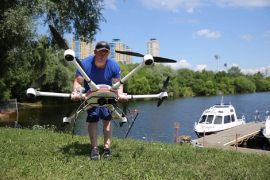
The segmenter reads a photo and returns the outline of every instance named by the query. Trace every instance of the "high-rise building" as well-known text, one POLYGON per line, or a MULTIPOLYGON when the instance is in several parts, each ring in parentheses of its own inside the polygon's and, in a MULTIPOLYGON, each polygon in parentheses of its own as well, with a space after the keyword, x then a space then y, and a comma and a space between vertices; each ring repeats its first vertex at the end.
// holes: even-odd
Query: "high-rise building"
MULTIPOLYGON (((132 56, 122 54, 118 53, 115 53, 115 50, 124 51, 132 51, 132 49, 128 47, 125 43, 121 42, 120 39, 113 39, 111 43, 109 43, 111 47, 111 49, 109 57, 113 58, 114 59, 118 62, 122 62, 124 64, 132 64, 132 56)), ((81 41, 81 39, 76 39, 75 37, 71 37, 71 49, 75 51, 75 56, 80 59, 83 59, 89 56, 94 55, 94 48, 95 50, 94 42, 88 43, 81 41)))
POLYGON ((147 53, 152 55, 153 56, 159 56, 159 43, 155 38, 151 38, 150 41, 147 41, 147 53))
POLYGON ((83 59, 91 55, 94 55, 94 42, 92 41, 91 43, 87 43, 81 40, 83 39, 79 38, 81 39, 74 38, 76 37, 71 37, 71 49, 75 51, 75 56, 80 59, 83 59))
MULTIPOLYGON (((125 60, 126 60, 125 64, 132 64, 132 56, 128 55, 126 55, 125 60)), ((130 47, 126 46, 126 51, 132 52, 132 49, 130 47)))
POLYGON ((111 48, 111 52, 109 56, 114 59, 118 62, 122 62, 124 64, 131 64, 132 62, 132 56, 124 55, 125 54, 116 53, 115 50, 124 51, 131 51, 131 48, 130 48, 124 43, 119 40, 121 39, 112 39, 112 41, 113 42, 109 43, 111 48))

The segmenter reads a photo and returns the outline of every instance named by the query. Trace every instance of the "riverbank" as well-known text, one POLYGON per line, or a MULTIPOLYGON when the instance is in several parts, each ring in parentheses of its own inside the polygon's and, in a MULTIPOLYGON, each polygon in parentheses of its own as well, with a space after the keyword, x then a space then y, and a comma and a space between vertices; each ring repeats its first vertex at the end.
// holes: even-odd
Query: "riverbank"
MULTIPOLYGON (((0 142, 1 151, 0 156, 1 160, 0 167, 1 168, 0 175, 1 179, 90 179, 124 179, 267 179, 270 174, 268 170, 268 164, 270 157, 266 155, 250 154, 246 154, 229 150, 224 150, 212 148, 207 148, 191 147, 187 145, 182 146, 173 144, 165 144, 154 142, 135 141, 130 139, 123 140, 113 137, 111 146, 113 157, 108 160, 101 157, 99 161, 93 161, 89 160, 90 146, 88 137, 75 135, 72 139, 70 134, 60 133, 55 133, 53 128, 46 129, 34 128, 36 130, 22 129, 0 128, 1 137, 0 142)), ((98 144, 102 145, 104 138, 98 137, 98 144)), ((100 151, 102 152, 103 146, 99 146, 100 151)))
POLYGON ((18 110, 22 110, 36 108, 47 107, 58 106, 62 105, 75 104, 80 102, 76 102, 61 104, 42 104, 42 103, 40 100, 39 102, 33 103, 18 103, 18 110))
POLYGON ((18 103, 18 110, 21 110, 33 108, 39 108, 43 106, 41 102, 42 101, 35 103, 18 103))

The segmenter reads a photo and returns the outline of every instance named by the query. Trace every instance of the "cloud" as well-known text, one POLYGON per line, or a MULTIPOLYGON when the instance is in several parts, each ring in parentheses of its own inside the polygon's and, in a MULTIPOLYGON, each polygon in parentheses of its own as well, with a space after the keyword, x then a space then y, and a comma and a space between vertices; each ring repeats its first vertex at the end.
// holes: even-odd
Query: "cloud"
POLYGON ((188 10, 187 8, 187 12, 192 13, 194 12, 194 9, 193 8, 189 8, 188 10))
POLYGON ((175 17, 172 19, 174 23, 178 24, 191 23, 198 23, 199 21, 195 19, 191 19, 181 18, 183 17, 179 18, 175 18, 175 17))
POLYGON ((268 0, 217 0, 214 2, 217 6, 224 7, 269 7, 270 5, 270 1, 268 0))
POLYGON ((174 69, 189 68, 191 67, 191 64, 188 63, 187 60, 183 59, 184 60, 180 60, 180 61, 176 63, 166 64, 169 65, 174 69))
POLYGON ((165 0, 141 0, 141 4, 142 2, 147 8, 152 9, 168 10, 174 12, 178 12, 182 9, 187 9, 187 13, 188 12, 190 13, 188 10, 190 10, 193 12, 195 8, 201 8, 205 6, 209 6, 214 5, 220 7, 226 8, 227 7, 242 7, 246 8, 247 7, 251 8, 262 7, 270 7, 270 1, 268 0, 165 0))
POLYGON ((104 3, 106 8, 114 10, 117 10, 117 8, 115 4, 116 4, 116 0, 105 0, 104 3))
POLYGON ((192 23, 197 23, 200 22, 196 19, 190 19, 179 17, 176 18, 175 16, 173 19, 172 17, 173 22, 177 24, 192 23))
POLYGON ((192 37, 195 38, 199 36, 204 36, 205 38, 209 38, 216 39, 220 37, 221 37, 220 33, 219 31, 213 32, 210 30, 206 29, 202 29, 202 30, 196 32, 192 34, 192 37))
POLYGON ((239 38, 249 41, 253 39, 254 38, 250 35, 240 35, 239 38))
POLYGON ((173 12, 179 12, 180 9, 188 9, 188 10, 193 12, 194 7, 195 8, 204 6, 204 5, 203 1, 199 0, 165 0, 167 1, 161 0, 141 0, 141 1, 146 7, 150 9, 154 9, 169 10, 173 12))
POLYGON ((202 70, 207 68, 207 65, 205 64, 201 64, 203 65, 197 65, 195 69, 195 71, 202 71, 202 70))
POLYGON ((241 72, 244 74, 255 74, 259 72, 259 71, 263 74, 265 75, 266 73, 266 69, 270 69, 270 66, 266 67, 268 68, 263 67, 254 69, 241 69, 241 72))
MULTIPOLYGON (((239 68, 243 74, 255 74, 259 72, 259 71, 264 74, 266 75, 266 69, 269 69, 268 72, 270 72, 270 67, 270 66, 264 67, 253 69, 242 69, 238 66, 240 65, 234 64, 230 65, 229 64, 228 69, 229 69, 234 66, 239 68)), ((268 75, 269 77, 269 74, 268 75)))
POLYGON ((268 31, 264 33, 263 32, 263 37, 268 37, 266 36, 270 35, 270 30, 268 31))

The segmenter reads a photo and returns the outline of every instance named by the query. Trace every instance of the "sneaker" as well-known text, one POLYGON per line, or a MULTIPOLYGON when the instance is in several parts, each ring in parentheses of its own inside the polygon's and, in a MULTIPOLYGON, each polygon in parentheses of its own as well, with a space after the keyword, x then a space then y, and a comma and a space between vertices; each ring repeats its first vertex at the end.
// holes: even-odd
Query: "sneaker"
POLYGON ((94 148, 91 152, 90 159, 93 160, 98 160, 99 158, 99 149, 98 148, 94 148))
POLYGON ((104 158, 107 158, 112 157, 112 156, 110 148, 106 148, 106 150, 105 148, 103 154, 104 158))

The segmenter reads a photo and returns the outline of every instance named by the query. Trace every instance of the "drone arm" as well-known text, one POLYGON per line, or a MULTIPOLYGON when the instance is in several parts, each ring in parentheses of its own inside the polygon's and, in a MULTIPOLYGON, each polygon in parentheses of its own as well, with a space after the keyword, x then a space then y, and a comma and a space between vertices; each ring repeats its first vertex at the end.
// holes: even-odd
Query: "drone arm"
POLYGON ((134 69, 128 74, 123 78, 112 86, 111 90, 114 90, 115 91, 126 81, 133 75, 138 71, 146 65, 143 63, 142 63, 134 69))
POLYGON ((78 64, 76 61, 77 60, 73 60, 72 62, 78 70, 82 75, 88 84, 90 88, 94 91, 94 90, 98 90, 99 89, 97 85, 88 77, 84 70, 82 70, 82 69, 78 64))
POLYGON ((113 112, 111 113, 115 113, 118 118, 120 123, 126 123, 127 122, 127 118, 126 117, 122 117, 115 109, 114 106, 110 105, 112 106, 107 107, 113 112))
MULTIPOLYGON (((27 88, 27 96, 31 97, 42 96, 57 97, 64 97, 69 98, 74 95, 67 93, 59 93, 47 92, 43 92, 37 91, 37 90, 33 88, 29 88, 28 90, 27 88)), ((82 94, 82 97, 86 96, 84 95, 86 94, 82 94)))
POLYGON ((91 89, 91 90, 95 91, 93 90, 97 90, 99 89, 97 85, 90 79, 84 70, 79 63, 81 63, 79 59, 78 61, 80 62, 78 63, 76 58, 75 56, 75 52, 73 50, 69 49, 64 52, 64 56, 67 61, 71 61, 81 74, 84 78, 88 84, 91 89))
POLYGON ((77 116, 82 112, 83 112, 93 107, 90 105, 88 105, 86 106, 73 114, 72 116, 68 117, 64 117, 63 119, 63 123, 68 124, 70 124, 72 120, 74 120, 76 117, 77 116))
POLYGON ((153 98, 157 98, 161 99, 163 98, 167 98, 168 96, 167 92, 162 92, 158 94, 148 95, 125 95, 127 96, 123 95, 119 95, 120 97, 121 98, 134 99, 138 99, 153 98))

